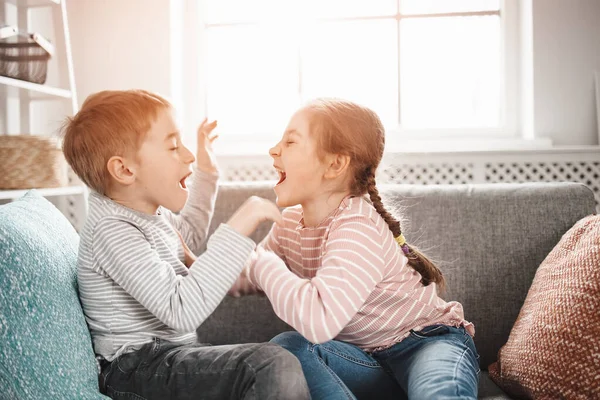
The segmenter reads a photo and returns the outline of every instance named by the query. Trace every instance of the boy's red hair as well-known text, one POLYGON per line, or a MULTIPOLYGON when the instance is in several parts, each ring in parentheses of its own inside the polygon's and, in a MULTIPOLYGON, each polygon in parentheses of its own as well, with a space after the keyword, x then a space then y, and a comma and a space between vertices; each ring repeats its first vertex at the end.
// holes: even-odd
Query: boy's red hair
POLYGON ((123 91, 102 91, 88 96, 83 104, 81 109, 75 116, 67 118, 62 128, 63 138, 62 150, 68 163, 80 179, 89 187, 99 193, 104 195, 108 187, 110 177, 107 168, 107 161, 114 156, 135 156, 146 134, 157 117, 159 111, 172 108, 170 102, 159 95, 143 90, 127 90, 123 91))

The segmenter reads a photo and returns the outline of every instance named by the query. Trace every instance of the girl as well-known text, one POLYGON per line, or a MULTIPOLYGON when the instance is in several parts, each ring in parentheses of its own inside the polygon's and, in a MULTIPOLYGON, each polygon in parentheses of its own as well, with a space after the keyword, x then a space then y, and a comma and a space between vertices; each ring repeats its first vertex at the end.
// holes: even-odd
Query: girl
POLYGON ((268 296, 278 316, 298 331, 281 333, 271 340, 298 356, 314 399, 395 398, 425 399, 444 398, 476 399, 478 383, 478 356, 473 340, 474 326, 465 320, 461 303, 443 301, 436 292, 444 286, 442 274, 427 258, 405 241, 399 222, 384 207, 376 186, 375 173, 384 152, 384 129, 378 116, 371 110, 351 102, 333 99, 317 99, 299 110, 291 119, 282 139, 269 151, 281 178, 275 187, 278 207, 288 207, 283 212, 283 224, 274 226, 257 250, 255 258, 246 271, 249 281, 268 296))

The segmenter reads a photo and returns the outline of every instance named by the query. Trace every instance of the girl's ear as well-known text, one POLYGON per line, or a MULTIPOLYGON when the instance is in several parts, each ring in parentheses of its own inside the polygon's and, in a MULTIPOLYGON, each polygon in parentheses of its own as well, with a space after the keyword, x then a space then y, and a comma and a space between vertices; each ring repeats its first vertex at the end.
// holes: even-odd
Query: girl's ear
POLYGON ((345 173, 349 166, 350 160, 350 156, 346 155, 335 154, 331 154, 326 156, 327 168, 324 174, 325 178, 333 179, 339 177, 345 173))
POLYGON ((113 156, 108 160, 107 164, 107 168, 110 174, 114 180, 123 185, 131 185, 135 180, 135 169, 127 159, 119 156, 113 156))

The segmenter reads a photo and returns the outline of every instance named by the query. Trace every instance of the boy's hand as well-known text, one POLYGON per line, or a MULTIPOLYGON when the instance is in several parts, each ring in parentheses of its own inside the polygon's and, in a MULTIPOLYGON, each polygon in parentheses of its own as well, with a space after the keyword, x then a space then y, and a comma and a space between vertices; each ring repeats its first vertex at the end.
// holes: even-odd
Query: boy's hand
POLYGON ((217 125, 217 121, 208 122, 207 118, 205 118, 198 128, 197 133, 197 167, 202 171, 210 173, 216 173, 218 169, 217 168, 216 158, 212 149, 212 143, 217 139, 218 135, 213 133, 213 131, 217 125))
POLYGON ((184 263, 188 269, 194 263, 196 259, 196 256, 194 255, 186 244, 182 236, 176 228, 175 231, 179 237, 183 246, 184 252, 184 263))
POLYGON ((282 218, 281 213, 276 205, 270 201, 256 196, 252 196, 243 203, 227 222, 228 225, 239 233, 245 236, 250 236, 258 226, 262 222, 270 220, 278 224, 282 223, 282 218))

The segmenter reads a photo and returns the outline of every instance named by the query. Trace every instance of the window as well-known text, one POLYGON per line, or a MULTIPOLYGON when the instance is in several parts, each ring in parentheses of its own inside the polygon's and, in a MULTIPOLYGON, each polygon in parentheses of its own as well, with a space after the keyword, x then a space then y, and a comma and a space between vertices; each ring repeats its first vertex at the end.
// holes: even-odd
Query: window
POLYGON ((201 14, 205 25, 203 55, 206 114, 219 120, 220 131, 235 135, 272 136, 281 133, 293 111, 308 99, 319 96, 343 97, 369 106, 378 113, 389 131, 423 130, 454 131, 461 129, 483 131, 503 128, 506 124, 506 90, 503 3, 499 0, 227 0, 205 0, 201 14))

